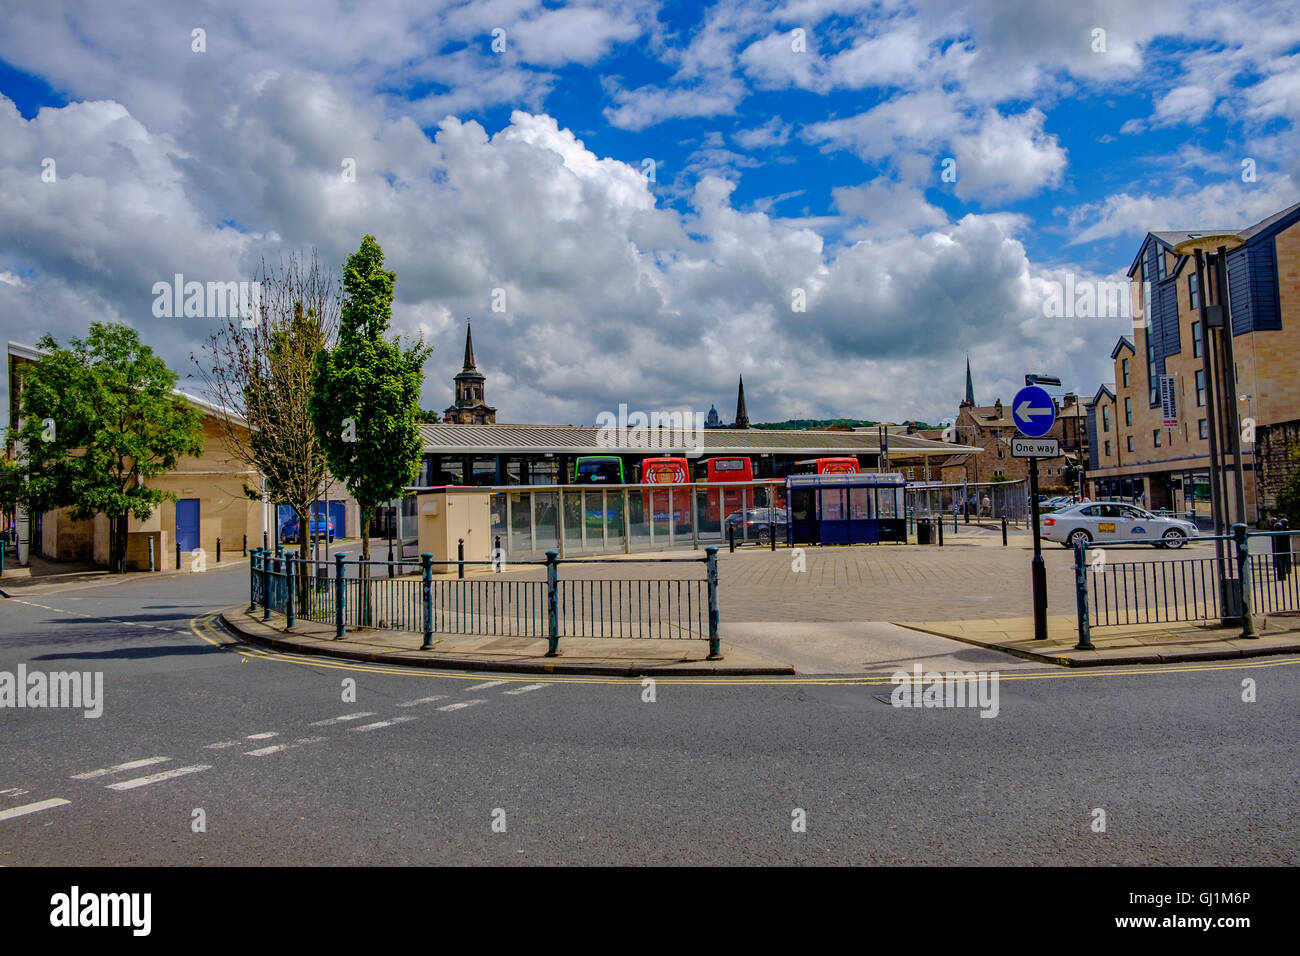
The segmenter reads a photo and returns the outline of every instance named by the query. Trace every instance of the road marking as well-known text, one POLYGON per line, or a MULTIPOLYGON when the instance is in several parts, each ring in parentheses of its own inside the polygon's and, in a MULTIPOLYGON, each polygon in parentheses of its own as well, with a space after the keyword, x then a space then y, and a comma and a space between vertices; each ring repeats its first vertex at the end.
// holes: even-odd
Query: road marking
POLYGON ((245 756, 265 756, 276 753, 299 746, 324 741, 326 737, 308 737, 289 742, 245 752, 245 756))
POLYGON ((350 721, 367 717, 375 716, 375 712, 359 712, 309 723, 309 726, 328 726, 350 721))
POLYGON ((278 736, 278 732, 265 732, 245 736, 244 740, 259 740, 272 738, 278 736))
POLYGON ((438 708, 439 711, 453 711, 461 709, 486 702, 484 699, 475 699, 471 700, 459 702, 438 708))
POLYGON ((517 695, 544 688, 548 686, 548 685, 540 683, 535 683, 516 689, 503 692, 504 694, 513 695, 517 695))
POLYGON ((412 707, 434 702, 446 699, 447 695, 433 695, 397 704, 398 707, 412 707))
POLYGON ((482 690, 504 685, 508 681, 498 680, 485 682, 465 689, 468 691, 473 691, 482 690))
POLYGON ((0 790, 0 796, 19 796, 28 794, 30 791, 20 788, 10 788, 5 790, 0 790))
POLYGON ((156 764, 168 761, 169 757, 152 757, 128 762, 110 767, 73 775, 70 779, 81 780, 87 780, 156 764))
POLYGON ((236 740, 228 740, 207 745, 205 749, 211 749, 218 750, 240 745, 242 741, 236 740))
POLYGON ((144 786, 185 775, 200 772, 211 769, 211 765, 192 765, 120 782, 107 785, 107 789, 123 791, 144 786))
POLYGON ((34 803, 23 805, 0 811, 0 821, 41 811, 55 807, 70 804, 70 800, 59 798, 53 798, 34 803))
POLYGON ((351 730, 359 732, 374 730, 417 719, 414 715, 396 717, 381 721, 349 728, 351 730))

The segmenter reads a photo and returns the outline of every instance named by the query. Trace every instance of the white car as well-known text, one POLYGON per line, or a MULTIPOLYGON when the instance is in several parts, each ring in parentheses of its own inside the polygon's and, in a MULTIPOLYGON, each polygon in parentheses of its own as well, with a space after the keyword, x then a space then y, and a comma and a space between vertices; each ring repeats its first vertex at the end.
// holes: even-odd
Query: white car
POLYGON ((1044 539, 1060 543, 1066 547, 1073 547, 1076 541, 1113 543, 1118 542, 1148 542, 1158 547, 1179 548, 1190 538, 1198 536, 1198 529, 1192 522, 1168 517, 1160 517, 1126 502, 1110 501, 1075 503, 1040 518, 1041 535, 1044 539))

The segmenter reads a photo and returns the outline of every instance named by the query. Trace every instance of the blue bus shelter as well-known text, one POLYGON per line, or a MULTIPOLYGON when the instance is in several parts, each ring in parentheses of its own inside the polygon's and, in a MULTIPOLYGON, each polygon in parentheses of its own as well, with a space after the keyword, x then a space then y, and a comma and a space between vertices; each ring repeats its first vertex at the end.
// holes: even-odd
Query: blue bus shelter
POLYGON ((794 475, 787 478, 787 543, 792 546, 803 544, 843 544, 891 542, 907 543, 905 500, 906 481, 901 474, 858 473, 849 474, 794 475))

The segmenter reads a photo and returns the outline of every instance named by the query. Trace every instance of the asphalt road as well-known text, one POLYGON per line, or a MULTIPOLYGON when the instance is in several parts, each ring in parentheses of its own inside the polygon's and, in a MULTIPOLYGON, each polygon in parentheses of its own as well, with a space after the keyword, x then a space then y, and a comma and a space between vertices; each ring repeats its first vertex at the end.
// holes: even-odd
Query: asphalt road
POLYGON ((874 698, 893 689, 862 677, 721 683, 702 679, 658 682, 652 704, 639 681, 587 678, 543 680, 402 670, 280 655, 239 645, 204 626, 203 614, 245 596, 246 571, 226 570, 0 599, 0 669, 103 671, 104 709, 98 720, 57 709, 0 708, 0 863, 11 865, 858 863, 957 864, 1291 864, 1300 862, 1296 808, 1300 782, 1300 660, 1290 658, 1105 672, 1010 668, 1000 676, 998 716, 983 719, 976 708, 896 709, 874 698), (1255 681, 1258 702, 1242 702, 1242 681, 1255 681), (797 809, 806 813, 806 832, 793 831, 797 809), (1095 832, 1096 809, 1105 810, 1105 832, 1095 832), (194 832, 195 810, 202 810, 205 832, 194 832), (344 700, 346 681, 355 681, 355 700, 344 700))

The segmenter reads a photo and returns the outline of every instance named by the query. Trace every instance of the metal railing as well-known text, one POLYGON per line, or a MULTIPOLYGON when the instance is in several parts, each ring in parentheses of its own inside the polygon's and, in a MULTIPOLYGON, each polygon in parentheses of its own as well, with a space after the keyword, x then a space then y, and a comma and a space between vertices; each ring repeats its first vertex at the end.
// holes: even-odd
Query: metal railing
POLYGON ((1215 544, 1215 553, 1149 561, 1119 562, 1088 558, 1089 551, 1122 550, 1144 547, 1138 544, 1094 542, 1080 542, 1075 545, 1076 610, 1080 649, 1092 648, 1090 636, 1092 628, 1135 624, 1219 621, 1242 626, 1242 637, 1255 637, 1251 614, 1300 611, 1300 585, 1293 566, 1293 542, 1300 532, 1249 532, 1244 524, 1235 524, 1232 536, 1202 536, 1193 540, 1215 544), (1270 550, 1251 553, 1251 542, 1269 542, 1270 550))
POLYGON ((944 517, 951 520, 954 515, 960 515, 962 523, 989 521, 999 523, 1003 517, 1013 523, 1028 523, 1030 514, 1027 483, 1023 480, 1002 482, 951 484, 910 485, 906 492, 906 505, 910 518, 944 517))
POLYGON ((560 637, 708 640, 710 661, 721 659, 719 636, 717 546, 708 546, 702 558, 619 559, 618 567, 651 563, 704 564, 704 577, 559 578, 560 564, 611 563, 597 559, 561 560, 554 549, 542 561, 511 561, 511 565, 544 567, 546 579, 524 579, 499 575, 464 578, 465 567, 486 566, 501 570, 495 561, 436 561, 424 553, 419 562, 350 560, 338 553, 331 562, 304 559, 294 554, 255 549, 250 554, 250 614, 261 608, 264 622, 276 613, 286 617, 285 630, 293 630, 299 618, 334 625, 336 639, 344 637, 349 629, 389 629, 423 634, 422 650, 434 647, 436 634, 547 638, 547 656, 557 656, 560 637), (434 565, 457 568, 459 577, 434 580, 434 565))

